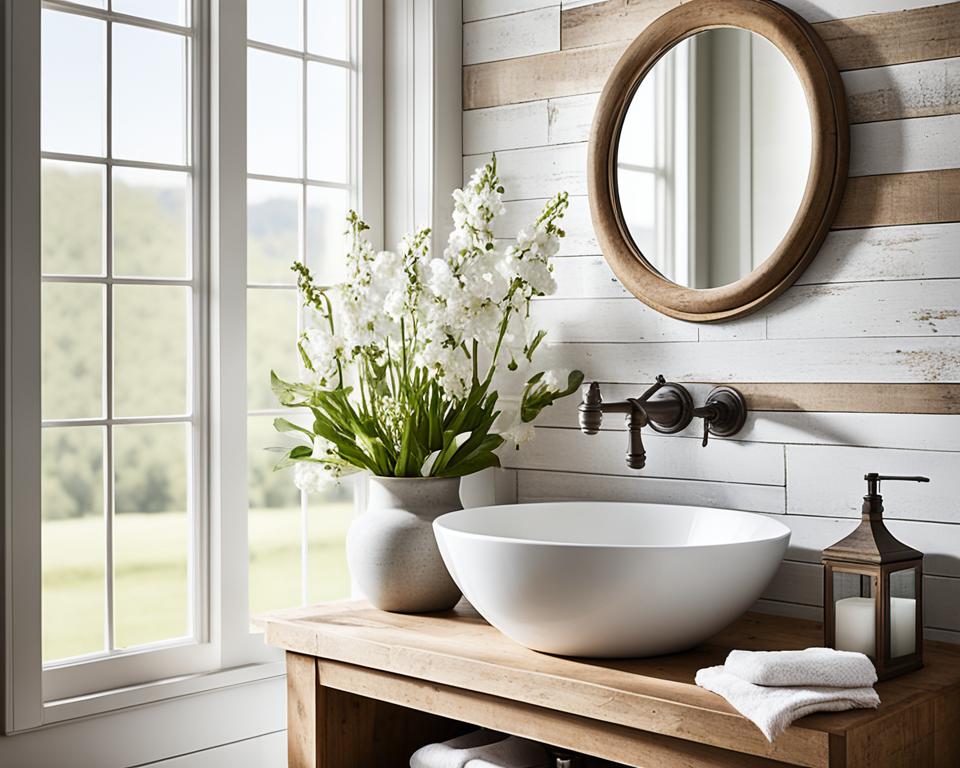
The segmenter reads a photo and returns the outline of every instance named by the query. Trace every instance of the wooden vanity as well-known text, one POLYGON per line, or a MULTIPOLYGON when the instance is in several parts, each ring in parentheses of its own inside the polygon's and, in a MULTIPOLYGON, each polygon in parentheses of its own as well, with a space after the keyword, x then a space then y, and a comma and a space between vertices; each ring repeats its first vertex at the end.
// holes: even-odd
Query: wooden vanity
POLYGON ((819 623, 749 613, 697 649, 685 653, 648 659, 610 661, 561 658, 533 652, 504 637, 468 607, 441 614, 403 615, 380 612, 361 602, 339 602, 273 613, 263 617, 267 642, 287 650, 289 767, 294 768, 399 768, 407 766, 410 754, 424 743, 450 738, 474 726, 488 727, 596 757, 595 766, 607 761, 646 768, 688 768, 805 766, 809 768, 960 767, 960 647, 928 642, 923 669, 878 685, 881 708, 810 716, 797 722, 772 744, 722 698, 693 684, 697 669, 721 663, 730 649, 766 650, 797 649, 822 644, 819 623))

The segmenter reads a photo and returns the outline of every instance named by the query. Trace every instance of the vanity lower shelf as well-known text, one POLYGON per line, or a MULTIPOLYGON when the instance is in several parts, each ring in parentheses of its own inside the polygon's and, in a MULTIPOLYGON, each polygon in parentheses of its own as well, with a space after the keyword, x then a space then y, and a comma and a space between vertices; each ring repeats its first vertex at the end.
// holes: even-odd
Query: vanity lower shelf
POLYGON ((924 669, 877 685, 881 708, 811 716, 797 722, 772 744, 722 698, 697 687, 692 680, 698 668, 721 663, 730 649, 767 650, 804 648, 822 643, 819 623, 749 613, 700 647, 685 653, 649 659, 607 661, 553 657, 524 649, 492 628, 468 606, 443 614, 407 615, 384 613, 359 602, 338 602, 272 613, 262 618, 268 643, 287 650, 289 766, 299 768, 400 768, 419 745, 460 734, 466 724, 487 727, 629 766, 705 768, 709 766, 848 768, 896 766, 952 768, 960 765, 960 647, 927 642, 924 669))

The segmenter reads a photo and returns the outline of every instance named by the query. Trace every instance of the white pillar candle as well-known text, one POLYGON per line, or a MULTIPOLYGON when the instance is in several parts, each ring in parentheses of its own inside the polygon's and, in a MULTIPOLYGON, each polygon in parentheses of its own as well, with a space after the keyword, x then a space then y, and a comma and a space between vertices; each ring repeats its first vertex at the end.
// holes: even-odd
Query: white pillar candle
POLYGON ((859 652, 874 658, 876 646, 875 640, 876 614, 875 602, 873 598, 851 597, 836 601, 835 607, 835 646, 837 650, 859 652))
POLYGON ((902 598, 892 597, 890 606, 891 634, 891 658, 896 658, 914 653, 916 646, 916 601, 911 598, 902 598))

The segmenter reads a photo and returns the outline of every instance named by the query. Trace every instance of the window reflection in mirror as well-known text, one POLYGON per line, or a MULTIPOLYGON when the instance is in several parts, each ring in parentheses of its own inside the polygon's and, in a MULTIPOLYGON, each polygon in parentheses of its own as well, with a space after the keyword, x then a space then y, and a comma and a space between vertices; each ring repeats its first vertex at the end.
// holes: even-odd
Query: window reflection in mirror
POLYGON ((800 205, 808 177, 811 148, 811 122, 801 82, 785 56, 767 39, 743 29, 721 28, 701 32, 679 43, 656 63, 633 95, 621 127, 616 156, 619 205, 624 225, 646 261, 670 281, 692 288, 714 288, 732 283, 750 273, 775 251, 787 232, 800 205))

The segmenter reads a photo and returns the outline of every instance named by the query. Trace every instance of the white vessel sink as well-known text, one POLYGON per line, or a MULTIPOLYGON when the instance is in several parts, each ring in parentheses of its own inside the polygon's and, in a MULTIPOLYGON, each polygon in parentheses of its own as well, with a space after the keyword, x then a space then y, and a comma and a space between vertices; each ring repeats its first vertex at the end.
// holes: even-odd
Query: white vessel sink
POLYGON ((569 502, 479 507, 445 514, 433 523, 443 560, 464 595, 487 621, 514 640, 534 650, 563 655, 594 657, 652 656, 685 650, 708 638, 750 608, 773 577, 786 550, 791 531, 782 523, 760 515, 729 510, 657 504, 598 502, 569 502))

